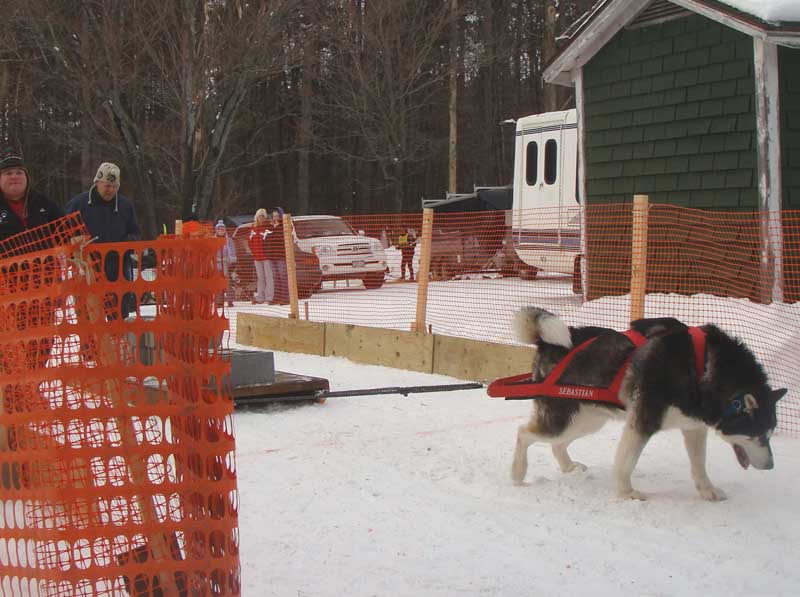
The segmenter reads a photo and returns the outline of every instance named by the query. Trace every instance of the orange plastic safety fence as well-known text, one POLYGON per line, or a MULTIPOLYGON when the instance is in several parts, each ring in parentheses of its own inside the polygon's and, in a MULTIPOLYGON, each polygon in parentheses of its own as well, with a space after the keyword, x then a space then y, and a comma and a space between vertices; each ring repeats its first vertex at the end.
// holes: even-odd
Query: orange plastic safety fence
MULTIPOLYGON (((628 329, 630 318, 632 205, 620 205, 458 213, 434 213, 430 249, 430 272, 424 326, 435 334, 513 344, 511 319, 523 305, 537 305, 563 316, 568 323, 628 329)), ((694 326, 711 322, 742 338, 766 367, 772 385, 790 387, 789 396, 780 402, 780 429, 800 434, 800 370, 796 369, 800 305, 800 212, 784 211, 778 219, 751 213, 710 212, 667 205, 649 206, 645 317, 675 316, 694 326)), ((295 217, 295 254, 306 260, 301 289, 300 318, 408 330, 416 323, 418 284, 409 281, 418 275, 422 253, 422 213, 333 217, 295 217), (371 263, 385 263, 384 274, 369 270, 371 263)), ((238 261, 232 279, 238 310, 285 317, 289 309, 279 304, 252 305, 256 286, 256 274, 248 243, 251 230, 246 224, 234 233, 238 261)))
POLYGON ((31 228, 13 236, 0 240, 0 259, 4 259, 22 255, 35 251, 61 246, 69 243, 78 236, 88 234, 79 212, 76 212, 67 216, 37 227, 31 228))
POLYGON ((221 344, 228 322, 215 306, 225 282, 217 260, 220 242, 209 237, 120 244, 69 244, 0 261, 0 471, 0 592, 4 595, 238 595, 240 591, 237 518, 238 506, 228 362, 221 344))

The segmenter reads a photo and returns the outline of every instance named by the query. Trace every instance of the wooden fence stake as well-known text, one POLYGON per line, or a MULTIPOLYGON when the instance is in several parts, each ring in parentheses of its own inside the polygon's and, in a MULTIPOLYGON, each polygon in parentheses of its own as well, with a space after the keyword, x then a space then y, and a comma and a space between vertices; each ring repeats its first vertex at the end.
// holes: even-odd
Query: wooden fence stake
POLYGON ((647 271, 648 220, 648 210, 649 204, 647 195, 635 195, 633 204, 632 223, 631 285, 630 290, 631 294, 630 307, 630 320, 633 321, 644 317, 645 306, 647 271))
POLYGON ((416 318, 411 330, 426 333, 426 316, 431 255, 432 233, 434 214, 433 210, 429 208, 424 208, 423 213, 422 228, 421 251, 417 275, 418 287, 416 313, 416 318))
POLYGON ((297 281, 297 275, 293 237, 293 225, 291 215, 286 212, 283 216, 283 225, 288 287, 289 293, 290 311, 289 318, 294 319, 299 319, 299 311, 297 281))

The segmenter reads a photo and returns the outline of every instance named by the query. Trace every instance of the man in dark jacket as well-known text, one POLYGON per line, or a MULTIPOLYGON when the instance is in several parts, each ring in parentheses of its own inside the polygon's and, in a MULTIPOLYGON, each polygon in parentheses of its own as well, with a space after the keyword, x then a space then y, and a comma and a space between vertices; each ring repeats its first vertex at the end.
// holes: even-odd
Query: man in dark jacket
MULTIPOLYGON (((46 224, 63 216, 63 210, 46 196, 31 189, 29 176, 20 152, 8 147, 0 152, 0 243, 0 258, 26 252, 51 248, 46 238, 21 238, 19 242, 2 242, 29 229, 46 224)), ((46 368, 50 355, 53 340, 49 337, 30 338, 30 334, 37 334, 34 326, 34 332, 29 331, 23 361, 26 368, 31 371, 46 368)), ((29 380, 18 385, 12 390, 6 388, 6 401, 0 400, 0 405, 8 409, 15 393, 18 401, 29 409, 37 405, 47 408, 48 401, 39 394, 36 384, 29 380)), ((3 426, 0 421, 0 451, 16 448, 16 434, 3 426)), ((55 309, 46 307, 43 300, 37 310, 38 326, 54 325, 55 309)), ((4 354, 0 350, 0 370, 13 365, 14 369, 19 366, 18 357, 13 354, 4 354)), ((46 257, 43 263, 45 270, 56 267, 53 257, 46 257)), ((12 476, 20 474, 15 464, 11 466, 12 476)), ((20 270, 30 269, 30 264, 20 263, 20 270)))
POLYGON ((7 148, 0 152, 0 240, 4 240, 9 237, 20 233, 24 231, 50 222, 63 216, 63 210, 51 200, 44 195, 30 188, 29 175, 20 153, 11 148, 7 148))
MULTIPOLYGON (((106 162, 100 165, 94 179, 94 183, 90 190, 74 197, 67 205, 66 213, 80 212, 90 235, 100 243, 110 243, 140 240, 141 234, 132 202, 118 192, 120 185, 120 168, 114 164, 106 162)), ((119 277, 119 266, 120 258, 117 251, 110 251, 105 255, 104 268, 107 281, 116 281, 119 277)), ((136 310, 134 293, 125 293, 122 298, 122 318, 127 317, 130 312, 136 310)), ((130 252, 125 251, 123 259, 123 275, 126 280, 133 281, 133 265, 130 252)))

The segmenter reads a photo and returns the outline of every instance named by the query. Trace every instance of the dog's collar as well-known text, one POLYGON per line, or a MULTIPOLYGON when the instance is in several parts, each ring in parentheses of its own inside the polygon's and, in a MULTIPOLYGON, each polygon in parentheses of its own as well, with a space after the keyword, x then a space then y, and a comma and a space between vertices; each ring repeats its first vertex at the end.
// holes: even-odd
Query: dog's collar
POLYGON ((726 408, 721 416, 724 418, 728 418, 736 416, 740 414, 745 411, 745 406, 744 393, 736 396, 726 408))

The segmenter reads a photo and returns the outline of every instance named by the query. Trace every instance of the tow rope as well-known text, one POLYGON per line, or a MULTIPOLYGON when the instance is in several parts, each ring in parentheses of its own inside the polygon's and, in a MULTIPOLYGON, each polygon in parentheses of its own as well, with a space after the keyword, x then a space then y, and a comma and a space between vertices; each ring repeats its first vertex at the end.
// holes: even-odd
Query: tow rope
POLYGON ((306 401, 313 400, 323 401, 329 398, 399 394, 405 396, 416 393, 426 393, 480 389, 485 388, 484 384, 477 382, 414 386, 396 386, 336 391, 322 390, 294 395, 272 396, 251 396, 234 402, 243 406, 256 406, 263 404, 277 402, 306 401))

